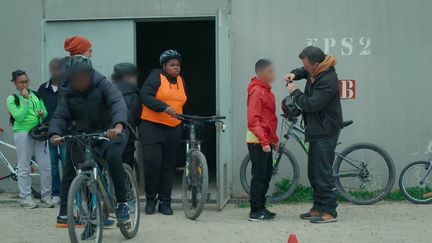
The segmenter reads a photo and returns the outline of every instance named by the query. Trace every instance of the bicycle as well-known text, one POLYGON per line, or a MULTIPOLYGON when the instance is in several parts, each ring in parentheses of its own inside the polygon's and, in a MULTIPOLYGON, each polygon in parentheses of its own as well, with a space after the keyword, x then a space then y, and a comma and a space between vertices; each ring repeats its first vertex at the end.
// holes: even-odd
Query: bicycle
POLYGON ((201 152, 200 141, 197 135, 198 126, 203 123, 211 123, 220 124, 224 132, 225 126, 222 120, 227 118, 223 116, 211 116, 207 117, 201 116, 196 116, 182 115, 178 114, 176 118, 189 123, 186 125, 189 129, 189 138, 186 142, 186 153, 187 157, 182 180, 182 200, 183 208, 187 218, 194 220, 199 217, 207 200, 208 180, 208 170, 207 161, 205 155, 201 152))
MULTIPOLYGON (((41 196, 40 192, 41 192, 39 167, 34 157, 30 160, 31 172, 30 174, 32 178, 32 182, 31 189, 33 197, 39 199, 41 196)), ((12 166, 10 162, 6 157, 0 149, 0 159, 6 167, 10 172, 8 175, 0 177, 0 181, 5 179, 10 178, 14 181, 18 180, 17 168, 12 166)), ((0 140, 0 146, 1 146, 12 149, 12 150, 16 150, 15 146, 4 141, 0 140)), ((0 133, 4 132, 4 130, 0 128, 0 133)))
MULTIPOLYGON (((389 154, 381 147, 377 145, 369 143, 356 143, 339 152, 335 151, 335 160, 333 166, 336 187, 342 197, 353 203, 363 205, 369 205, 377 202, 381 200, 391 192, 395 179, 395 169, 393 161, 389 154)), ((291 137, 298 143, 306 154, 309 152, 309 145, 304 138, 304 130, 297 124, 298 118, 291 119, 283 117, 281 135, 286 127, 286 132, 283 136, 284 140, 279 143, 279 151, 274 153, 273 168, 273 174, 268 192, 269 202, 279 202, 285 199, 293 193, 298 185, 300 172, 297 160, 293 153, 286 148, 286 144, 291 137)), ((249 195, 251 172, 251 163, 248 155, 246 155, 242 162, 240 173, 241 184, 245 192, 249 195)), ((344 121, 343 128, 351 125, 354 121, 344 121)))
POLYGON ((417 204, 428 204, 432 203, 432 158, 427 161, 419 161, 413 162, 407 165, 403 170, 399 178, 399 184, 400 190, 405 198, 410 201, 417 204))
MULTIPOLYGON (((84 162, 77 165, 77 175, 72 182, 68 194, 67 210, 68 224, 68 230, 71 242, 75 243, 90 240, 94 240, 94 242, 102 242, 103 230, 103 219, 108 218, 109 214, 114 213, 117 205, 114 188, 109 172, 107 162, 103 159, 96 156, 93 150, 94 145, 101 141, 109 141, 105 133, 91 133, 93 134, 69 135, 59 138, 66 143, 77 143, 84 147, 84 162)), ((140 208, 138 195, 138 187, 133 170, 127 164, 123 164, 125 174, 127 203, 130 207, 131 221, 126 224, 118 224, 121 232, 125 238, 130 239, 136 236, 139 227, 140 213, 140 208)))

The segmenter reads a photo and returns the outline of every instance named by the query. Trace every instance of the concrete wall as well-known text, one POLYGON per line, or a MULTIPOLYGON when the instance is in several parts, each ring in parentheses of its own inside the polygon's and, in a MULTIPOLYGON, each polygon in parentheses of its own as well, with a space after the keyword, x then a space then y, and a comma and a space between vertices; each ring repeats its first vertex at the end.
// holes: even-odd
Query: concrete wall
MULTIPOLYGON (((330 0, 326 1, 306 0, 276 0, 270 1, 248 0, 226 0, 212 1, 192 0, 134 0, 126 1, 104 0, 85 1, 47 0, 2 0, 0 4, 0 76, 4 80, 0 90, 0 97, 3 101, 13 90, 8 80, 12 70, 19 67, 28 71, 34 87, 42 81, 42 61, 43 19, 133 18, 150 17, 177 17, 213 15, 219 9, 232 14, 231 36, 232 40, 232 86, 235 96, 232 103, 234 148, 233 175, 235 195, 242 195, 238 173, 242 157, 247 152, 244 144, 246 93, 247 82, 253 74, 253 66, 256 60, 264 57, 272 59, 277 64, 278 81, 274 89, 279 102, 286 94, 282 81, 283 74, 301 65, 297 57, 301 49, 310 43, 316 44, 338 58, 337 71, 341 79, 355 79, 357 83, 357 99, 343 101, 344 117, 356 121, 353 126, 343 131, 341 139, 344 143, 341 148, 354 142, 365 141, 380 144, 393 156, 399 174, 402 166, 411 161, 425 158, 425 152, 432 149, 432 140, 428 96, 432 87, 427 71, 430 64, 432 34, 429 30, 432 19, 429 14, 432 4, 429 0, 408 1, 400 0, 330 0)), ((302 183, 306 184, 305 156, 296 145, 290 144, 301 165, 302 183)), ((8 128, 5 105, 1 105, 0 127, 8 128)), ((11 142, 10 131, 1 137, 11 142)), ((304 80, 297 84, 302 88, 304 80)))
MULTIPOLYGON (((428 30, 432 19, 429 12, 432 7, 432 2, 427 0, 414 1, 392 0, 335 0, 327 1, 305 0, 280 0, 268 1, 234 0, 232 4, 232 71, 232 89, 244 94, 233 97, 234 150, 234 161, 233 174, 237 176, 240 161, 246 150, 243 141, 245 129, 245 113, 246 99, 245 92, 249 78, 253 73, 253 65, 256 60, 264 57, 272 59, 277 65, 279 82, 274 88, 279 102, 286 94, 282 80, 283 74, 302 64, 297 57, 301 49, 307 45, 309 38, 317 38, 319 47, 324 48, 326 38, 334 38, 335 46, 330 48, 330 53, 338 58, 336 69, 341 79, 357 79, 357 98, 353 100, 343 100, 344 119, 351 119, 355 121, 353 125, 342 132, 340 149, 349 144, 360 141, 367 141, 382 145, 392 155, 398 174, 409 161, 427 158, 424 153, 430 150, 432 135, 430 105, 429 98, 432 85, 429 72, 432 37, 432 32, 428 30), (353 49, 351 55, 349 49, 343 48, 341 43, 344 38, 353 38, 353 49), (370 55, 360 55, 368 37, 370 41, 370 55)), ((306 184, 306 158, 297 145, 291 144, 301 166, 301 183, 306 184)), ((241 188, 235 187, 235 193, 241 193, 241 188)), ((304 80, 297 84, 303 88, 304 80)), ((327 39, 331 45, 333 40, 327 39)))
MULTIPOLYGON (((0 127, 5 129, 5 133, 0 135, 0 139, 12 144, 12 133, 9 124, 9 118, 6 106, 6 97, 16 90, 10 81, 11 77, 11 72, 19 68, 25 70, 28 74, 31 81, 31 86, 34 90, 41 83, 42 71, 42 47, 43 43, 42 30, 42 6, 41 1, 29 0, 16 1, 14 0, 2 0, 0 3, 0 77, 0 127)), ((0 188, 4 190, 17 190, 16 183, 8 183, 3 180, 0 184, 0 188)), ((16 152, 4 148, 0 148, 5 154, 15 162, 16 156, 16 152)), ((0 175, 4 175, 6 167, 0 164, 0 175)))

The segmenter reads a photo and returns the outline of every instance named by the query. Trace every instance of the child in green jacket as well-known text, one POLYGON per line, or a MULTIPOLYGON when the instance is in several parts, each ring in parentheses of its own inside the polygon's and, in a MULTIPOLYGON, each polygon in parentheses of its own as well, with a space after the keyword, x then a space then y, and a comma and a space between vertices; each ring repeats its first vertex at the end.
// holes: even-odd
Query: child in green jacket
POLYGON ((29 89, 29 80, 27 74, 21 70, 17 70, 12 73, 12 81, 17 89, 18 93, 8 96, 7 101, 7 107, 11 117, 11 123, 13 123, 14 141, 16 148, 18 159, 17 169, 18 175, 18 185, 20 192, 20 206, 26 208, 35 208, 39 206, 33 200, 31 193, 31 186, 32 180, 30 162, 34 155, 39 166, 40 179, 41 183, 41 198, 40 205, 44 207, 53 207, 54 205, 51 200, 51 166, 46 141, 39 141, 34 139, 29 136, 29 132, 36 126, 40 124, 47 114, 43 101, 39 99, 35 93, 29 89))

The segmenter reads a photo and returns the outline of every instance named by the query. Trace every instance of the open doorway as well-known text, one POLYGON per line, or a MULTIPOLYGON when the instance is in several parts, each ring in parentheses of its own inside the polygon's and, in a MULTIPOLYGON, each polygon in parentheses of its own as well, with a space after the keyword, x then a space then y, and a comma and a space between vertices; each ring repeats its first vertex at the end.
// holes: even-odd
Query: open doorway
MULTIPOLYGON (((181 74, 185 81, 188 98, 186 113, 194 115, 214 115, 216 111, 216 47, 215 24, 215 20, 204 20, 200 19, 194 20, 188 20, 174 21, 170 20, 150 21, 136 23, 136 49, 137 65, 139 69, 143 74, 139 84, 142 84, 147 76, 153 68, 159 68, 159 55, 165 50, 170 49, 174 49, 181 53, 183 60, 181 68, 181 74)), ((206 156, 209 169, 209 191, 213 200, 216 196, 216 128, 210 125, 200 128, 199 136, 202 141, 201 150, 206 156)), ((176 170, 176 177, 173 195, 174 199, 179 199, 181 194, 180 189, 182 170, 176 170)), ((177 167, 182 168, 185 162, 185 143, 179 145, 179 157, 177 167)), ((184 131, 184 136, 187 136, 187 131, 184 131)))

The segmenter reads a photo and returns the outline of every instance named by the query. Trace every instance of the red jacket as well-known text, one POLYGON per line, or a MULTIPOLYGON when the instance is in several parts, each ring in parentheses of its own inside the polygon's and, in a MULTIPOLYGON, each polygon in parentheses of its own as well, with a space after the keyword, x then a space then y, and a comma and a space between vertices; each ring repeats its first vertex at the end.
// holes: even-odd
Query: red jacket
POLYGON ((276 133, 278 121, 276 115, 275 97, 271 90, 271 86, 261 81, 257 78, 253 77, 248 87, 247 113, 248 123, 248 128, 247 143, 255 143, 259 142, 262 146, 278 143, 278 138, 276 133), (257 139, 259 141, 253 141, 257 139))

